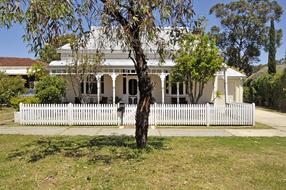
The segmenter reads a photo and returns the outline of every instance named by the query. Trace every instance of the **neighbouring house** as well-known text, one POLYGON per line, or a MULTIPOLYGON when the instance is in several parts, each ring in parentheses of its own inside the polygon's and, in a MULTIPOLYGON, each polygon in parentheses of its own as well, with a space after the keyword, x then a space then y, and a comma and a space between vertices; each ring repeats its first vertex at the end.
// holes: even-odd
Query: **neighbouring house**
POLYGON ((2 72, 10 76, 21 76, 26 81, 25 86, 27 88, 32 88, 33 86, 33 79, 29 78, 28 73, 29 69, 35 64, 40 62, 34 60, 30 58, 26 58, 10 57, 0 57, 0 72, 2 72))
MULTIPOLYGON (((70 44, 66 44, 58 49, 57 51, 61 56, 61 60, 52 61, 49 65, 49 70, 51 75, 57 75, 64 76, 68 82, 66 94, 64 101, 74 103, 78 99, 75 90, 80 90, 83 95, 83 97, 87 103, 116 103, 120 102, 128 104, 136 104, 139 97, 139 93, 136 72, 132 60, 128 58, 128 52, 122 50, 120 45, 113 46, 107 45, 103 52, 105 57, 101 67, 100 72, 97 72, 94 80, 85 80, 79 85, 81 86, 74 87, 70 81, 72 76, 74 75, 68 72, 68 67, 73 64, 73 58, 70 44)), ((158 55, 152 51, 152 47, 146 46, 144 49, 148 58, 149 73, 154 85, 153 94, 154 102, 162 104, 179 104, 190 103, 186 91, 186 85, 183 83, 174 83, 169 80, 169 72, 175 64, 171 58, 165 60, 163 64, 159 62, 158 55)), ((243 103, 243 87, 242 80, 245 76, 245 75, 231 68, 226 67, 221 71, 216 73, 213 79, 209 81, 205 87, 204 93, 199 102, 200 103, 214 102, 219 104, 225 102, 230 103, 234 102, 243 103), (217 92, 220 92, 221 96, 216 98, 217 92)), ((96 51, 97 43, 100 28, 93 27, 93 34, 88 43, 87 47, 80 49, 80 53, 92 55, 96 51)))

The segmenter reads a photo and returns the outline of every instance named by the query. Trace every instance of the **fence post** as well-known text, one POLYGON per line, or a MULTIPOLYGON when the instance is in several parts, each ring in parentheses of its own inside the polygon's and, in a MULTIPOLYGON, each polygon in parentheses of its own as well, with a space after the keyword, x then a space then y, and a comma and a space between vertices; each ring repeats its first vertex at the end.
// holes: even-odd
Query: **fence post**
POLYGON ((121 126, 120 125, 119 117, 121 120, 121 116, 120 118, 118 110, 119 108, 119 103, 117 103, 116 111, 117 117, 117 126, 121 126))
POLYGON ((22 110, 23 103, 20 103, 19 106, 19 122, 21 126, 22 124, 22 115, 23 111, 22 110))
POLYGON ((73 125, 73 105, 74 104, 70 103, 68 105, 68 122, 69 126, 73 125))
POLYGON ((157 108, 156 110, 156 103, 154 103, 154 114, 153 112, 154 120, 154 126, 156 126, 156 114, 157 116, 156 112, 157 108))
POLYGON ((207 110, 206 111, 206 126, 208 127, 210 124, 210 106, 208 102, 206 105, 207 110))
POLYGON ((255 126, 255 119, 256 121, 255 114, 255 103, 252 103, 252 126, 255 126))

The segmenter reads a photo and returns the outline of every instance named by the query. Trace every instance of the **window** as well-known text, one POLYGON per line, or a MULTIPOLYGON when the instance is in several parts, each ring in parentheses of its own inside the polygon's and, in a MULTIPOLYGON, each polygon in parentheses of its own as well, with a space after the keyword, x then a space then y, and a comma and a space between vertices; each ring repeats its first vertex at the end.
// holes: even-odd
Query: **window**
POLYGON ((166 81, 165 91, 166 89, 166 94, 169 94, 169 75, 167 75, 166 78, 165 83, 166 81))
POLYGON ((173 95, 177 94, 177 84, 175 83, 171 83, 171 94, 173 95))
POLYGON ((95 81, 89 82, 86 83, 86 94, 97 94, 97 84, 96 79, 95 81))
POLYGON ((126 94, 126 77, 124 77, 123 80, 123 94, 126 94))
POLYGON ((84 94, 84 82, 81 82, 80 86, 81 84, 81 93, 84 94))
POLYGON ((184 84, 183 83, 179 83, 179 93, 180 95, 184 94, 184 84))
POLYGON ((102 76, 101 79, 101 93, 104 94, 104 76, 102 76))
POLYGON ((128 85, 129 96, 130 95, 137 95, 137 80, 135 79, 130 79, 128 85))
MULTIPOLYGON (((177 93, 177 83, 173 83, 175 82, 171 83, 171 93, 172 95, 176 95, 177 93)), ((179 94, 182 95, 184 94, 184 83, 180 82, 179 85, 179 94)))
MULTIPOLYGON (((85 93, 88 94, 97 94, 97 80, 93 78, 89 78, 86 82, 86 91, 85 93)), ((102 76, 101 79, 101 92, 103 95, 104 91, 104 76, 102 76)), ((81 92, 84 93, 84 88, 84 86, 82 82, 81 84, 81 92)))

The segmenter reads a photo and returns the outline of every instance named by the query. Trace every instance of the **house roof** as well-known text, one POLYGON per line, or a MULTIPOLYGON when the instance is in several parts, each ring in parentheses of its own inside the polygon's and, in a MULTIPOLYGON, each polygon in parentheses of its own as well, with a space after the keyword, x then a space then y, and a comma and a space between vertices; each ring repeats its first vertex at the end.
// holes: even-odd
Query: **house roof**
MULTIPOLYGON (((246 75, 235 70, 231 68, 227 67, 226 74, 227 76, 232 77, 239 77, 243 78, 247 76, 246 75)), ((216 74, 219 76, 224 76, 224 74, 223 70, 220 71, 216 74)))
MULTIPOLYGON (((121 42, 123 41, 111 41, 106 39, 108 39, 101 27, 92 26, 91 29, 91 33, 89 39, 87 40, 86 47, 84 48, 80 48, 80 50, 91 51, 98 49, 102 49, 102 51, 111 52, 117 51, 122 52, 122 48, 126 46, 121 42), (104 44, 104 46, 100 48, 100 44, 104 44)), ((169 39, 171 28, 167 27, 160 31, 158 35, 159 40, 166 42, 168 42, 165 48, 166 48, 171 51, 175 49, 178 49, 178 45, 169 43, 170 41, 170 37, 169 39)), ((142 44, 144 51, 156 53, 157 48, 158 48, 157 44, 149 42, 150 43, 144 43, 145 41, 143 38, 143 44, 142 44)), ((68 51, 72 50, 70 44, 66 44, 58 48, 58 52, 68 51)), ((115 36, 112 38, 116 39, 117 37, 115 36)))
POLYGON ((0 66, 11 67, 27 67, 32 66, 35 62, 36 64, 36 61, 32 59, 28 58, 9 57, 0 57, 0 66))
MULTIPOLYGON (((102 66, 111 67, 134 67, 134 64, 131 59, 107 59, 103 62, 102 66)), ((148 67, 158 67, 162 66, 167 67, 172 67, 174 66, 174 62, 171 60, 165 60, 165 63, 160 63, 158 59, 151 59, 147 60, 148 67)), ((48 65, 51 67, 55 67, 66 66, 73 65, 72 60, 59 60, 55 61, 53 61, 48 65)))
MULTIPOLYGON (((129 59, 107 59, 103 62, 102 66, 109 68, 119 68, 117 67, 124 68, 134 68, 134 63, 129 59)), ((171 68, 176 64, 172 61, 174 60, 169 59, 165 60, 165 63, 160 63, 158 59, 150 59, 146 61, 148 62, 147 63, 150 68, 154 67, 157 68, 171 68)), ((63 67, 73 65, 72 60, 56 60, 58 61, 53 61, 48 65, 51 67, 63 67)), ((246 77, 245 75, 231 68, 227 68, 227 73, 226 73, 228 77, 246 77)), ((218 76, 223 76, 224 74, 223 70, 217 73, 218 76)))
POLYGON ((0 57, 0 72, 3 72, 9 75, 27 75, 27 69, 31 67, 33 64, 38 63, 42 64, 46 66, 46 63, 41 62, 33 60, 34 59, 26 58, 8 57, 0 57))

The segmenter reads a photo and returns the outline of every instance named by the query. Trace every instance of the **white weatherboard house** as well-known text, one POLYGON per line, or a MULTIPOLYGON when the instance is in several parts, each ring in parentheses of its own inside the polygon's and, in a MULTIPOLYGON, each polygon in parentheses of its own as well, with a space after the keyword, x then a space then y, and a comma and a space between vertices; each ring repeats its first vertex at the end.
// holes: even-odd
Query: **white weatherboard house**
MULTIPOLYGON (((113 47, 112 51, 107 44, 107 48, 103 50, 105 57, 102 67, 101 72, 96 74, 96 80, 92 81, 85 81, 81 84, 81 88, 76 88, 81 90, 85 98, 87 103, 102 103, 113 104, 118 103, 118 100, 123 103, 128 104, 136 104, 139 97, 139 93, 136 72, 135 74, 134 63, 128 57, 128 52, 123 51, 118 45, 113 47)), ((154 85, 153 94, 154 101, 159 104, 179 104, 190 103, 186 91, 186 87, 184 83, 170 83, 168 75, 175 63, 172 59, 166 59, 164 64, 159 63, 158 55, 151 51, 149 45, 144 48, 148 58, 149 74, 154 85)), ((206 102, 223 103, 225 102, 230 103, 234 102, 241 103, 243 102, 243 92, 242 79, 246 76, 230 68, 225 69, 216 73, 213 79, 209 81, 205 87, 203 95, 201 98, 199 103, 208 103, 206 102), (220 98, 216 98, 217 91, 222 92, 220 98)), ((61 55, 61 60, 53 61, 49 64, 50 74, 53 75, 61 75, 66 77, 68 82, 70 76, 67 72, 67 67, 73 62, 72 53, 70 45, 66 44, 57 50, 61 55)), ((86 48, 79 50, 84 53, 91 54, 96 51, 96 42, 99 37, 99 28, 94 28, 93 37, 90 39, 86 48)), ((74 103, 76 98, 73 87, 69 81, 68 83, 65 101, 74 103)))

